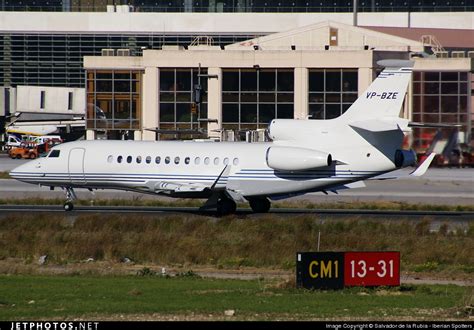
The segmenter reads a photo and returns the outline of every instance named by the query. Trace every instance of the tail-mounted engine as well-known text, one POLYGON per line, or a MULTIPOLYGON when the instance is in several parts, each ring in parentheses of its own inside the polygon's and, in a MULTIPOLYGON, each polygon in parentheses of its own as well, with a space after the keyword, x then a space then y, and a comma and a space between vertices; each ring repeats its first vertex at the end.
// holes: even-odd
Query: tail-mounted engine
POLYGON ((274 170, 283 171, 298 171, 330 166, 332 162, 332 155, 320 151, 305 148, 293 147, 275 146, 267 149, 266 158, 267 165, 274 170))
POLYGON ((398 150, 395 152, 394 163, 397 168, 403 168, 409 166, 414 166, 416 163, 416 153, 412 150, 398 150))

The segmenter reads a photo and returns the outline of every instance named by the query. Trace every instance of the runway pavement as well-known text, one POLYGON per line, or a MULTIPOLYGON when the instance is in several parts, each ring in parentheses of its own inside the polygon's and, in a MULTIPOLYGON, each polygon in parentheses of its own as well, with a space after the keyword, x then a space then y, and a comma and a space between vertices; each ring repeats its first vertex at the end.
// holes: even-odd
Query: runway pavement
MULTIPOLYGON (((365 180, 367 187, 341 191, 337 194, 331 193, 327 195, 321 192, 290 198, 286 200, 296 202, 305 200, 317 203, 344 202, 350 203, 356 201, 362 202, 383 201, 451 205, 474 205, 474 168, 446 168, 440 169, 431 167, 426 174, 420 178, 409 177, 393 180, 365 180)), ((50 192, 49 188, 36 186, 9 179, 1 179, 0 184, 0 198, 25 198, 30 197, 53 198, 64 198, 64 193, 60 188, 50 192)), ((76 189, 78 197, 82 199, 170 199, 165 197, 126 192, 122 191, 100 190, 92 193, 84 189, 76 189)), ((13 160, 4 155, 0 155, 0 171, 9 171, 27 160, 13 160)), ((412 169, 403 169, 391 173, 407 175, 412 169)))

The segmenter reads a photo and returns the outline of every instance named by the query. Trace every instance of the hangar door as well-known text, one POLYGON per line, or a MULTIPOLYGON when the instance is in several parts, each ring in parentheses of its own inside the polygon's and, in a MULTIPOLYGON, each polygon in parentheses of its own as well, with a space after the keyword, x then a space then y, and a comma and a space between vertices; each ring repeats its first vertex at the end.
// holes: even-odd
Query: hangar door
POLYGON ((68 168, 69 176, 71 183, 76 184, 85 184, 86 182, 84 174, 84 161, 85 149, 81 148, 75 148, 70 150, 68 164, 68 168))

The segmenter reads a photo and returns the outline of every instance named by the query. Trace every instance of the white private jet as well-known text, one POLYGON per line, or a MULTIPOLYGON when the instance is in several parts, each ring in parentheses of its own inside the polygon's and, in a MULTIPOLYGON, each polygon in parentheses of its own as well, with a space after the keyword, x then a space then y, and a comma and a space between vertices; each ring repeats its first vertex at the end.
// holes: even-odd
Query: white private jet
MULTIPOLYGON (((410 79, 413 65, 411 61, 387 60, 378 63, 386 68, 342 116, 329 120, 303 120, 273 119, 267 131, 273 142, 249 143, 241 142, 153 141, 79 141, 61 144, 53 148, 46 157, 29 162, 14 169, 9 176, 28 183, 65 188, 67 199, 63 207, 67 211, 73 210, 74 188, 101 189, 114 189, 187 198, 207 198, 204 208, 217 207, 218 213, 228 214, 236 211, 236 201, 248 201, 254 212, 267 212, 270 208, 270 199, 278 199, 313 192, 324 192, 364 186, 363 180, 415 164, 415 155, 413 151, 401 149, 404 133, 410 130, 408 120, 399 117, 400 112, 410 79)), ((411 174, 417 177, 425 172, 433 158, 433 154, 411 174)))

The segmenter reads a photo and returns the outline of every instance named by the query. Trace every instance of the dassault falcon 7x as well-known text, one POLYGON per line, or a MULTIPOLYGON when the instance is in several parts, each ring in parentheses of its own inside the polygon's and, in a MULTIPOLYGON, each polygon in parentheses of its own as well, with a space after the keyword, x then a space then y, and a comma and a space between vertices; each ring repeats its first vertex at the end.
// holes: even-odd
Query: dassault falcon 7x
MULTIPOLYGON (((63 188, 66 192, 65 211, 71 211, 76 197, 74 188, 101 189, 115 189, 185 198, 207 198, 203 208, 216 208, 219 214, 235 213, 237 201, 248 201, 254 212, 267 212, 270 208, 270 199, 278 199, 308 193, 333 191, 364 186, 363 181, 416 163, 414 151, 402 149, 404 133, 410 130, 410 122, 399 116, 411 76, 413 63, 409 61, 385 60, 378 63, 385 68, 344 114, 337 118, 328 120, 303 120, 275 119, 271 121, 268 132, 272 142, 260 142, 254 143, 236 142, 160 141, 112 141, 102 140, 69 142, 54 147, 46 157, 31 161, 12 170, 10 176, 24 182, 46 186, 63 188)), ((425 172, 434 156, 432 153, 411 175, 419 176, 425 172)))

